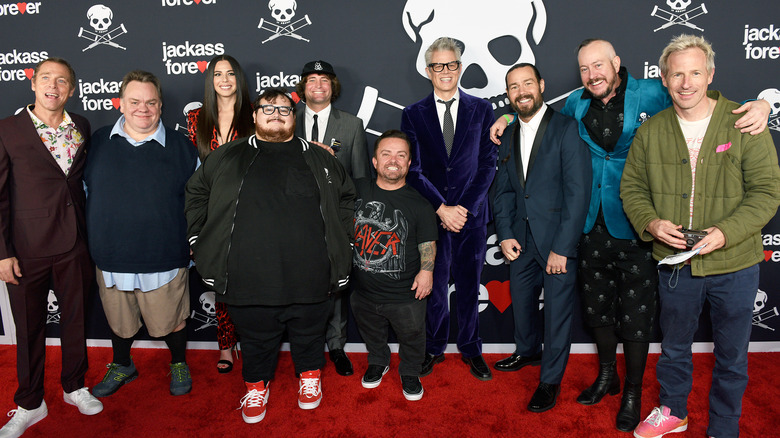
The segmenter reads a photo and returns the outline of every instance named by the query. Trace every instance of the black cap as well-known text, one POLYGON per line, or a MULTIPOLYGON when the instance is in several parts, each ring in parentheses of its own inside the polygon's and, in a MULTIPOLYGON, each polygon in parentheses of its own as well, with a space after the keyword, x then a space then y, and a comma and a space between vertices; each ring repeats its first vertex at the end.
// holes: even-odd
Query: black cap
POLYGON ((324 61, 319 60, 317 61, 312 61, 304 65, 301 77, 305 76, 309 74, 314 73, 324 74, 336 76, 335 72, 330 64, 324 61))

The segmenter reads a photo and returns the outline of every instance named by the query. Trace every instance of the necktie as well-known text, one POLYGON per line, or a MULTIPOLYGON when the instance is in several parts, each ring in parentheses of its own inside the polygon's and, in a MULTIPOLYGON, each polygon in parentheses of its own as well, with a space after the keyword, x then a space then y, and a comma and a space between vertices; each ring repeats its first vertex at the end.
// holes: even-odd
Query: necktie
POLYGON ((318 129, 317 118, 318 120, 318 115, 314 114, 316 115, 313 115, 313 123, 311 131, 311 141, 319 141, 318 129))
POLYGON ((455 99, 453 98, 448 101, 444 101, 438 98, 438 103, 444 103, 446 107, 443 119, 443 136, 447 154, 449 158, 451 152, 453 143, 454 135, 454 123, 451 112, 451 107, 455 99))

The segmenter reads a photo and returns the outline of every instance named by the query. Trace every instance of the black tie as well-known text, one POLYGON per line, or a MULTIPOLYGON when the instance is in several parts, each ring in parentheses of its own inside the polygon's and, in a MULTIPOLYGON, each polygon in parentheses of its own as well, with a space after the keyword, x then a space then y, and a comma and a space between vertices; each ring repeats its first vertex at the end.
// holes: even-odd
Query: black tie
POLYGON ((453 144, 454 134, 454 123, 450 109, 455 99, 453 98, 448 101, 444 101, 438 98, 438 103, 444 103, 446 107, 443 119, 443 136, 446 150, 448 157, 450 156, 453 144))
POLYGON ((313 124, 311 132, 311 141, 319 141, 318 136, 319 138, 318 131, 318 126, 317 122, 318 116, 317 114, 313 115, 313 124))

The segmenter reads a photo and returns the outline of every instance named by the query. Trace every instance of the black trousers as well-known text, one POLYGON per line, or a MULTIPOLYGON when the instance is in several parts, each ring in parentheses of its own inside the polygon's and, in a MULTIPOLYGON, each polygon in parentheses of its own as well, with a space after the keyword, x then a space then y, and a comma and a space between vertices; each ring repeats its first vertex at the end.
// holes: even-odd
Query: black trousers
POLYGON ((292 358, 296 373, 321 369, 325 366, 324 348, 326 327, 331 305, 330 300, 318 303, 308 304, 295 304, 283 306, 240 306, 228 305, 228 311, 241 337, 243 357, 243 378, 247 382, 269 381, 273 379, 278 359, 278 354, 284 332, 288 334, 292 358))

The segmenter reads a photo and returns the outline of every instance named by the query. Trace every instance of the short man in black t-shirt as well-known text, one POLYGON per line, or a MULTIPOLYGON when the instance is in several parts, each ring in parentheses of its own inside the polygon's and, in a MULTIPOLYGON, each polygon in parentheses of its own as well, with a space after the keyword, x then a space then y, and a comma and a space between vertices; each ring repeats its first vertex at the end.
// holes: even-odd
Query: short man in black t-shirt
POLYGON ((433 282, 433 271, 438 233, 435 214, 429 202, 405 182, 410 160, 409 140, 402 131, 390 130, 381 135, 376 143, 373 163, 377 172, 377 180, 359 179, 355 181, 358 196, 355 205, 355 242, 353 256, 353 276, 355 280, 351 303, 360 333, 368 350, 368 368, 362 379, 362 387, 375 388, 380 384, 383 376, 389 369, 390 351, 388 344, 388 327, 392 327, 398 340, 401 359, 399 369, 404 397, 412 401, 422 399, 423 390, 419 377, 425 353, 426 339, 425 331, 426 297, 430 294, 433 282))

